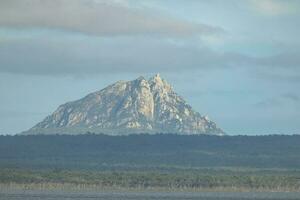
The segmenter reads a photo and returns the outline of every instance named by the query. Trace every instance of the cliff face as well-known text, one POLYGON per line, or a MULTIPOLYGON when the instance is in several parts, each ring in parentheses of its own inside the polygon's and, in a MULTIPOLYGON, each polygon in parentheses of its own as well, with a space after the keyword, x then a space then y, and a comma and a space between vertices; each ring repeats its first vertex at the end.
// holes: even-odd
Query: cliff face
POLYGON ((47 117, 41 122, 23 134, 77 134, 89 132, 113 135, 118 135, 136 133, 163 133, 186 134, 210 134, 223 135, 223 131, 216 126, 216 124, 192 109, 184 100, 184 99, 176 94, 168 83, 158 75, 147 80, 142 77, 132 81, 119 81, 99 91, 92 93, 81 99, 61 105, 53 114, 47 117))

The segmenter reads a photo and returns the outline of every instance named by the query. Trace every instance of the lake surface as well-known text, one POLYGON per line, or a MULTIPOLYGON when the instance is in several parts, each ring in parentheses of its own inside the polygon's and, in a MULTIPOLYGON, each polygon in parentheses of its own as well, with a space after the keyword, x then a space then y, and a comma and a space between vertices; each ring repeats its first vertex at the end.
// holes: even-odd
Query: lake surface
POLYGON ((244 192, 242 193, 228 192, 169 192, 171 193, 165 192, 72 192, 50 191, 0 191, 0 200, 65 200, 69 200, 73 199, 78 200, 89 200, 93 199, 102 200, 153 200, 300 200, 300 193, 290 193, 264 192, 260 193, 244 192))

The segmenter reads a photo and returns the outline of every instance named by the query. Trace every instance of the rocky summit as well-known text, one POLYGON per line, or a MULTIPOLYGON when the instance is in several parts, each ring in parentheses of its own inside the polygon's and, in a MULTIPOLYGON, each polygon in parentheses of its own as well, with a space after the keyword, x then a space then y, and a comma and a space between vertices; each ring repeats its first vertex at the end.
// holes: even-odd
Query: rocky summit
POLYGON ((89 94, 81 99, 63 104, 52 114, 23 134, 82 134, 89 133, 115 135, 124 135, 142 133, 147 133, 151 134, 160 133, 183 134, 206 134, 223 135, 224 133, 215 123, 205 116, 202 116, 186 103, 185 100, 174 92, 172 86, 163 79, 158 74, 148 80, 142 77, 132 81, 119 81, 99 91, 89 94))

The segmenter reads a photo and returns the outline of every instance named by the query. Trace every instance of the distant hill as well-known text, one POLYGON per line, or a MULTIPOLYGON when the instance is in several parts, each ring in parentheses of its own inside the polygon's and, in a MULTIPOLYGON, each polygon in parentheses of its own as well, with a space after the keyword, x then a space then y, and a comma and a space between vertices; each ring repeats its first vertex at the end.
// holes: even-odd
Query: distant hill
POLYGON ((95 135, 80 135, 76 136, 62 135, 20 136, 0 136, 0 168, 32 168, 41 169, 45 168, 72 169, 108 169, 112 170, 116 168, 174 168, 206 167, 247 168, 265 168, 296 169, 300 169, 300 136, 225 136, 221 137, 217 136, 193 135, 188 136, 184 135, 164 134, 159 135, 141 135, 119 136, 95 135))
POLYGON ((111 135, 126 135, 134 133, 149 133, 153 134, 157 133, 192 134, 204 134, 223 135, 224 133, 216 124, 207 117, 201 115, 197 112, 193 110, 191 106, 186 103, 184 99, 175 93, 170 85, 157 74, 157 75, 147 80, 143 76, 133 81, 119 81, 99 91, 92 93, 81 99, 63 104, 52 114, 29 130, 22 133, 27 135, 36 134, 83 134, 90 132, 98 134, 101 133, 111 135))

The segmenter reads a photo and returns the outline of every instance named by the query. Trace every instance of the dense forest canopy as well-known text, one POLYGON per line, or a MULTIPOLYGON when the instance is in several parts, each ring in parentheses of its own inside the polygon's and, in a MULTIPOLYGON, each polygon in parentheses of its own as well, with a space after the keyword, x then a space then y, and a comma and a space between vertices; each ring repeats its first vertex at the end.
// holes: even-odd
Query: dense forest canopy
POLYGON ((88 135, 68 136, 64 135, 42 136, 0 136, 0 167, 31 168, 56 168, 63 169, 67 168, 82 169, 129 168, 153 168, 176 167, 193 168, 202 167, 225 167, 268 168, 283 168, 296 169, 300 167, 300 136, 296 135, 292 136, 225 136, 221 137, 217 136, 187 136, 167 134, 168 135, 147 135, 113 136, 100 135, 86 134, 88 135))

